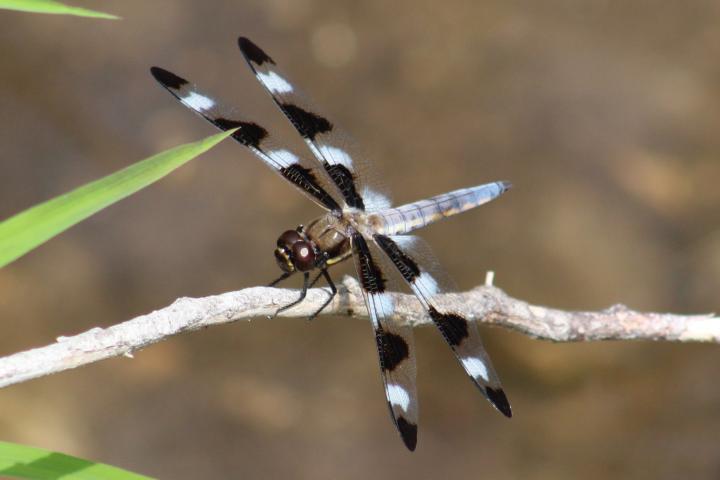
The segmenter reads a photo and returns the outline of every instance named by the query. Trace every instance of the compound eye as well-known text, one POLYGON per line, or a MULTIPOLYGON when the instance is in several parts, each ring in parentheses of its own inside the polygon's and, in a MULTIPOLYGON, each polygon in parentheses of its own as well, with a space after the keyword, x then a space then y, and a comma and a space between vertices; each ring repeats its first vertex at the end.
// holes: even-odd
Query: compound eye
POLYGON ((294 230, 289 230, 281 234, 277 241, 277 246, 281 248, 286 247, 290 248, 295 243, 302 240, 302 238, 298 232, 294 230))
POLYGON ((315 254, 311 245, 305 241, 296 241, 292 247, 292 255, 293 261, 297 269, 301 271, 308 271, 313 269, 315 265, 315 254))

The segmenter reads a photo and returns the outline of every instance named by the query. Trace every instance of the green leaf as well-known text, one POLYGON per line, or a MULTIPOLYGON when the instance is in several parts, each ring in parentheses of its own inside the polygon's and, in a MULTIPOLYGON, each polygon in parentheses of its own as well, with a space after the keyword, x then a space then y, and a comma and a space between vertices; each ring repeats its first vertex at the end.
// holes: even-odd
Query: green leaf
POLYGON ((0 8, 27 12, 53 14, 62 14, 86 17, 109 19, 118 19, 121 17, 105 13, 91 10, 79 7, 68 6, 54 0, 0 0, 0 8))
POLYGON ((151 478, 103 464, 33 447, 0 441, 0 476, 6 477, 39 480, 152 480, 151 478))
POLYGON ((28 209, 0 223, 0 267, 4 266, 72 226, 104 208, 134 193, 160 179, 190 160, 206 151, 236 131, 230 130, 196 142, 179 146, 138 162, 124 169, 28 209))

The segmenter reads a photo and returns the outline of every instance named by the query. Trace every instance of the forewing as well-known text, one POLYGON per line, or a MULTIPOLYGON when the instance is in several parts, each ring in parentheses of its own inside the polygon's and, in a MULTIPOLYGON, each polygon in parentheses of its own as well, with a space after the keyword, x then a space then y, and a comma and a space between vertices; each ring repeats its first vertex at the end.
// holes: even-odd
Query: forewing
POLYGON ((328 192, 329 181, 324 172, 311 163, 288 150, 275 147, 267 130, 256 123, 241 118, 231 109, 200 90, 193 84, 173 73, 158 67, 151 67, 151 73, 158 82, 183 104, 223 131, 238 128, 232 137, 250 150, 266 164, 321 206, 329 210, 340 210, 339 204, 328 192))
POLYGON ((416 296, 421 302, 468 375, 495 408, 508 417, 512 417, 512 411, 497 374, 483 345, 475 323, 465 318, 458 313, 443 308, 438 301, 438 294, 455 290, 451 280, 440 266, 431 250, 423 240, 415 236, 394 236, 374 235, 374 240, 377 246, 395 266, 416 296))
POLYGON ((392 419, 408 449, 414 450, 417 442, 418 407, 416 384, 416 366, 414 348, 413 333, 410 327, 397 324, 391 320, 394 308, 392 300, 388 293, 391 287, 391 281, 378 261, 383 257, 374 246, 370 246, 360 234, 356 233, 351 238, 353 254, 364 298, 371 318, 377 345, 385 391, 392 419))
POLYGON ((344 200, 347 206, 363 210, 373 211, 390 207, 389 197, 380 189, 376 173, 362 156, 351 153, 349 137, 317 110, 278 67, 272 58, 247 38, 240 37, 238 41, 240 50, 259 81, 263 85, 280 109, 292 123, 334 183, 344 200))

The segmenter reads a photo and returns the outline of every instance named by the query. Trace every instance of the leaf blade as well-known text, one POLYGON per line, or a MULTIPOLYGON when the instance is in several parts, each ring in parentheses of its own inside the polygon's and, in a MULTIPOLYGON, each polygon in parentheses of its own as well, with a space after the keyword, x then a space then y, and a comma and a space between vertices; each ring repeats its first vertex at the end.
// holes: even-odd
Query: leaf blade
POLYGON ((69 6, 54 0, 0 0, 0 8, 4 9, 34 13, 57 14, 70 15, 83 17, 107 19, 121 19, 118 16, 106 13, 78 7, 69 6))
POLYGON ((6 265, 55 236, 97 212, 153 183, 211 148, 234 132, 230 130, 206 138, 199 141, 181 145, 152 156, 111 174, 41 203, 0 222, 0 268, 6 265))
POLYGON ((34 447, 7 442, 0 442, 0 475, 16 478, 39 480, 48 480, 61 478, 65 480, 152 480, 151 478, 108 465, 34 447))

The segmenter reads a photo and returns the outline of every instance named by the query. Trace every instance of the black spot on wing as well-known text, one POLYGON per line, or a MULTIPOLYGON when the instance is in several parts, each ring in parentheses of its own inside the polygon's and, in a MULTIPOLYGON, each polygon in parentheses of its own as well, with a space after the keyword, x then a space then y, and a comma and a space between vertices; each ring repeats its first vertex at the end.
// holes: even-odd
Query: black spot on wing
POLYGON ((495 407, 503 414, 510 419, 512 416, 512 412, 511 407, 507 398, 504 392, 501 388, 494 389, 490 387, 485 387, 485 392, 488 398, 495 407))
POLYGON ((468 337, 469 333, 468 328, 468 321, 464 318, 454 313, 441 313, 431 306, 429 309, 429 313, 432 319, 448 343, 453 346, 457 346, 461 344, 464 339, 468 337))
POLYGON ((402 275, 405 280, 411 283, 420 275, 420 270, 417 264, 413 259, 403 252, 393 240, 386 236, 377 234, 373 237, 379 246, 390 258, 402 275))
POLYGON ((333 181, 337 186, 346 202, 349 206, 363 210, 365 209, 364 203, 362 198, 357 192, 354 180, 354 175, 343 165, 338 164, 333 165, 324 162, 325 171, 326 170, 333 181))
POLYGON ((289 181, 319 200, 322 205, 331 210, 340 210, 340 207, 334 199, 320 186, 316 178, 311 170, 296 163, 280 169, 280 173, 289 181))
POLYGON ((382 328, 378 328, 376 332, 377 343, 380 350, 380 359, 382 368, 389 372, 393 371, 398 365, 408 358, 409 354, 409 346, 402 336, 389 332, 385 332, 382 328))
POLYGON ((259 148, 262 140, 266 138, 268 134, 267 130, 260 126, 254 123, 227 119, 219 117, 220 118, 208 118, 212 123, 222 130, 225 131, 235 128, 240 128, 231 136, 244 145, 255 148, 259 148))
POLYGON ((358 232, 352 236, 352 243, 358 257, 359 273, 361 284, 364 290, 372 294, 381 293, 385 291, 386 280, 383 276, 382 272, 374 261, 370 253, 369 248, 364 238, 358 232))
POLYGON ((238 45, 245 58, 256 65, 260 66, 266 62, 271 64, 275 64, 271 57, 250 40, 244 37, 239 37, 238 41, 238 45))
POLYGON ((333 127, 331 123, 325 118, 311 112, 305 110, 295 105, 289 104, 279 104, 282 111, 283 111, 303 137, 312 140, 319 134, 331 131, 333 127))
POLYGON ((417 425, 409 422, 403 417, 401 416, 397 418, 396 423, 397 427, 400 432, 402 439, 406 446, 410 451, 414 451, 416 447, 417 441, 417 425))
POLYGON ((268 134, 266 130, 256 123, 250 122, 242 122, 238 120, 232 120, 220 117, 218 118, 208 118, 213 124, 221 130, 227 131, 235 128, 239 128, 238 132, 233 133, 232 137, 239 142, 246 146, 256 148, 260 148, 260 144, 268 134))
POLYGON ((156 80, 162 85, 168 88, 176 90, 189 83, 187 80, 159 67, 154 66, 150 68, 151 73, 156 80))

